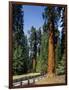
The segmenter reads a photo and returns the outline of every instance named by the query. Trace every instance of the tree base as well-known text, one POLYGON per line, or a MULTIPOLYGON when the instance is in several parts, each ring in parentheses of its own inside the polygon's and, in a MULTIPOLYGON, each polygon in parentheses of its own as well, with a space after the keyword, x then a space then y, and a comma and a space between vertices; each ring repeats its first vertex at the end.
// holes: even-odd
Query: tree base
POLYGON ((48 73, 47 76, 48 79, 50 79, 56 76, 54 73, 48 73))

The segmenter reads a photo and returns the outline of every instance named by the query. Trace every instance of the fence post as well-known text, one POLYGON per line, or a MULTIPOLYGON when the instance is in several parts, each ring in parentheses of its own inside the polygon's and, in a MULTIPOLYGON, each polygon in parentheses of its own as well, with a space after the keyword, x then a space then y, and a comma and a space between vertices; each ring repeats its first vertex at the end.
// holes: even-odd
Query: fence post
POLYGON ((33 78, 33 83, 35 83, 35 78, 33 78))
POLYGON ((28 80, 28 86, 29 84, 29 78, 28 80))
POLYGON ((22 80, 20 83, 20 86, 22 86, 22 80))

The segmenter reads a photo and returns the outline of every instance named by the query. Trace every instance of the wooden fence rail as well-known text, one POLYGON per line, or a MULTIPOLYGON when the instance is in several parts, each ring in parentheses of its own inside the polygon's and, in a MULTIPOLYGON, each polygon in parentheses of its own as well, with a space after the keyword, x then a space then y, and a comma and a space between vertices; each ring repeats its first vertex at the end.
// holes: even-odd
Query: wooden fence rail
POLYGON ((40 75, 36 76, 33 76, 25 77, 18 79, 13 80, 13 86, 19 86, 17 85, 21 86, 26 85, 35 84, 35 82, 43 78, 45 75, 40 75))

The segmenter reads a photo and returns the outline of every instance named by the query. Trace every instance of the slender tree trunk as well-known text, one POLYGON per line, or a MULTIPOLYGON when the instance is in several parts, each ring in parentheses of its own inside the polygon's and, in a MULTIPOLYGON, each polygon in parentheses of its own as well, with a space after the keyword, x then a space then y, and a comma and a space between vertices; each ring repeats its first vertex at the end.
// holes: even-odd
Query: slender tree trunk
POLYGON ((36 61, 34 57, 33 59, 33 72, 37 71, 36 70, 36 61))
POLYGON ((49 77, 53 76, 54 74, 55 76, 55 55, 54 42, 54 28, 53 23, 50 23, 49 32, 49 40, 48 53, 48 67, 47 72, 49 77))

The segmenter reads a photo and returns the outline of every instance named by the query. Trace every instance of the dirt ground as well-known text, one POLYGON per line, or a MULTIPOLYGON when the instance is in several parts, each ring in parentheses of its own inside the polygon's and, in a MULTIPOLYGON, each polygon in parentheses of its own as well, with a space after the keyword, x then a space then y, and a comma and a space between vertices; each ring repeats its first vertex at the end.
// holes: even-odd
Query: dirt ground
POLYGON ((36 82, 36 84, 54 84, 59 83, 57 84, 64 83, 65 83, 65 75, 58 75, 60 76, 55 76, 51 78, 44 77, 43 79, 36 82))

